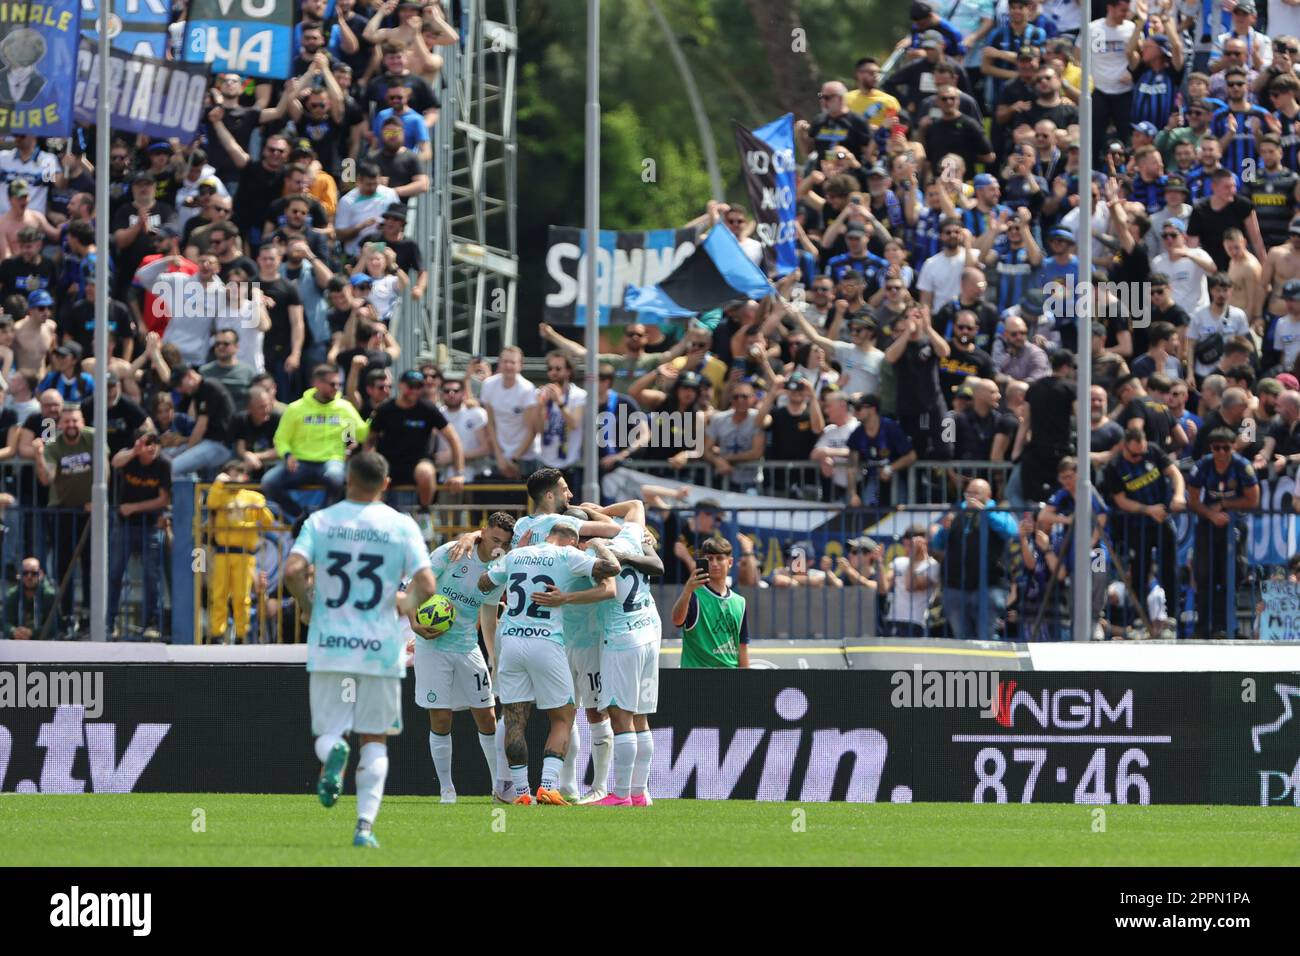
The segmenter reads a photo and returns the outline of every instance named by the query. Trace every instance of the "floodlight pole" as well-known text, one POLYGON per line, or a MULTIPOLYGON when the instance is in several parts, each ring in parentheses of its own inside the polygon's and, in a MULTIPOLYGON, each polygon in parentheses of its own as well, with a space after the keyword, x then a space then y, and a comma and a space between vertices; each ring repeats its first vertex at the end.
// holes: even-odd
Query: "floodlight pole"
POLYGON ((586 363, 585 384, 586 392, 583 496, 586 501, 600 504, 598 428, 599 305, 597 295, 597 254, 599 250, 600 190, 599 26, 600 0, 587 0, 587 89, 585 123, 585 213, 586 253, 584 283, 585 287, 585 333, 586 363))
POLYGON ((1080 133, 1078 263, 1079 280, 1074 294, 1065 301, 1075 309, 1077 333, 1076 452, 1078 467, 1073 524, 1073 640, 1088 641, 1097 622, 1092 620, 1092 576, 1091 569, 1093 528, 1090 406, 1092 346, 1091 332, 1094 298, 1092 279, 1093 241, 1092 173, 1093 169, 1093 137, 1091 104, 1093 35, 1091 21, 1087 18, 1085 5, 1084 40, 1081 46, 1081 72, 1078 114, 1080 133))
MULTIPOLYGON (((92 502, 89 544, 91 551, 90 612, 90 636, 92 641, 107 641, 108 555, 109 525, 107 428, 108 398, 107 394, 109 299, 108 275, 109 249, 109 160, 112 131, 109 104, 111 41, 109 34, 110 2, 100 0, 97 23, 99 64, 95 168, 95 271, 96 297, 94 307, 94 386, 92 502)), ((159 574, 162 569, 144 567, 143 574, 159 574)))

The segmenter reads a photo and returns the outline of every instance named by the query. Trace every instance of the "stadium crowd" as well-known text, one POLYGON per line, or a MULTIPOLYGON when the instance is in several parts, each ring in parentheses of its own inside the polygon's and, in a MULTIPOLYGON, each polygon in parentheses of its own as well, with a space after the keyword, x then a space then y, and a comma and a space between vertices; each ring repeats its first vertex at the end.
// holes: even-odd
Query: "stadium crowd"
MULTIPOLYGON (((112 141, 109 427, 116 510, 114 588, 133 553, 151 563, 164 547, 170 482, 185 477, 254 482, 286 523, 303 511, 294 487, 322 483, 337 498, 349 441, 375 448, 391 460, 395 484, 415 486, 417 520, 433 542, 432 502, 475 482, 519 482, 541 466, 557 468, 579 489, 584 440, 597 440, 602 476, 625 464, 724 492, 842 503, 862 519, 811 564, 762 570, 753 536, 736 535, 736 584, 873 588, 890 633, 1059 639, 1067 627, 1073 491, 1081 466, 1094 474, 1096 631, 1079 639, 1179 633, 1207 637, 1230 631, 1247 575, 1243 514, 1261 509, 1261 483, 1292 478, 1300 462, 1300 12, 1291 4, 1104 1, 1086 12, 1078 0, 949 0, 911 5, 911 29, 887 60, 863 56, 849 78, 827 78, 797 124, 799 265, 762 301, 739 299, 684 323, 629 324, 601 360, 596 403, 613 418, 644 411, 646 424, 584 437, 581 343, 544 323, 545 383, 533 384, 517 347, 456 370, 402 356, 387 327, 404 294, 423 296, 428 274, 405 230, 406 199, 427 189, 430 131, 438 116, 438 45, 457 41, 437 3, 392 3, 304 0, 296 76, 281 84, 215 76, 210 109, 195 143, 112 141), (1075 354, 1081 334, 1092 338, 1091 460, 1074 460, 1075 354), (1090 327, 1079 328, 1077 239, 1082 215, 1092 217, 1098 305, 1090 327), (1079 183, 1079 96, 1092 96, 1096 173, 1079 183), (902 504, 921 520, 887 548, 861 533, 902 504), (1094 90, 1081 91, 1078 46, 1085 19, 1092 20, 1094 90), (1192 522, 1195 557, 1180 562, 1175 521, 1192 522)), ((13 488, 18 506, 59 512, 36 563, 61 574, 74 562, 89 500, 94 270, 92 131, 84 129, 68 144, 21 138, 0 154, 0 356, 6 381, 4 458, 34 461, 37 480, 13 488)), ((661 524, 667 583, 682 584, 728 510, 715 502, 680 512, 667 489, 646 496, 661 524)), ((730 229, 756 264, 763 258, 753 219, 741 203, 710 202, 693 227, 730 229)), ((20 580, 8 592, 20 604, 39 592, 20 580)), ((252 573, 241 563, 233 591, 247 591, 252 573)), ((239 536, 220 546, 243 556, 251 546, 239 536)), ((77 617, 71 587, 62 613, 77 617)))

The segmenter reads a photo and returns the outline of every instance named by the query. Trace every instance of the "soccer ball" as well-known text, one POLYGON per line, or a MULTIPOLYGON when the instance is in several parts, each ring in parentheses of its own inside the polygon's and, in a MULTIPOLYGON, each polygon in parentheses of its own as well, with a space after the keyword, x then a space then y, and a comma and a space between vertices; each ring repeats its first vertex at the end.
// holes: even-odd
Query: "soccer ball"
POLYGON ((425 627, 433 629, 439 635, 446 632, 454 622, 456 614, 455 608, 445 596, 438 594, 430 598, 418 609, 416 617, 419 624, 425 627))

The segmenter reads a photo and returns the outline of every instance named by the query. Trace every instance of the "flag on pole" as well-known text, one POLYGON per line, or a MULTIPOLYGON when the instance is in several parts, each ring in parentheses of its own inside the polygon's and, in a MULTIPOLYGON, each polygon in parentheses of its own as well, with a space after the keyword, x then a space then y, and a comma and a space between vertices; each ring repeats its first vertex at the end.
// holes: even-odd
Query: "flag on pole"
POLYGON ((734 122, 736 140, 757 226, 755 236, 762 246, 764 268, 769 272, 783 275, 797 268, 796 227, 797 186, 792 113, 788 113, 754 131, 734 122))
POLYGON ((685 260, 666 278, 655 285, 636 287, 629 286, 625 294, 624 308, 629 311, 650 313, 663 316, 689 316, 716 308, 737 297, 762 298, 775 292, 773 287, 760 268, 749 259, 730 230, 720 223, 711 228, 707 236, 690 257, 685 260))

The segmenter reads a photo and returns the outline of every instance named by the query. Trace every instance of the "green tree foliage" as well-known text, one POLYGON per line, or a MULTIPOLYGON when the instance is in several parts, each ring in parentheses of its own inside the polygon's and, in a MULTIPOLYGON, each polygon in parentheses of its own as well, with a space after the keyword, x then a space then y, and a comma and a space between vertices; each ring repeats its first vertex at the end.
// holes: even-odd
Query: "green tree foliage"
MULTIPOLYGON (((602 4, 600 94, 602 110, 601 212, 604 229, 647 229, 676 227, 702 212, 711 194, 699 134, 682 82, 661 31, 644 0, 607 0, 602 4), (653 161, 653 179, 648 178, 647 160, 653 161)), ((583 220, 586 0, 529 0, 519 5, 520 69, 518 108, 522 318, 540 315, 545 276, 544 257, 547 225, 581 225, 583 220)), ((769 56, 749 4, 740 0, 657 0, 694 73, 712 129, 727 198, 747 201, 734 145, 732 119, 754 127, 782 113, 769 56)), ((807 54, 796 51, 798 38, 791 37, 789 57, 813 56, 823 79, 840 78, 852 85, 852 64, 860 55, 884 55, 907 28, 907 4, 899 0, 788 0, 804 30, 807 54)), ((816 101, 805 104, 802 113, 810 117, 817 109, 816 101)))

